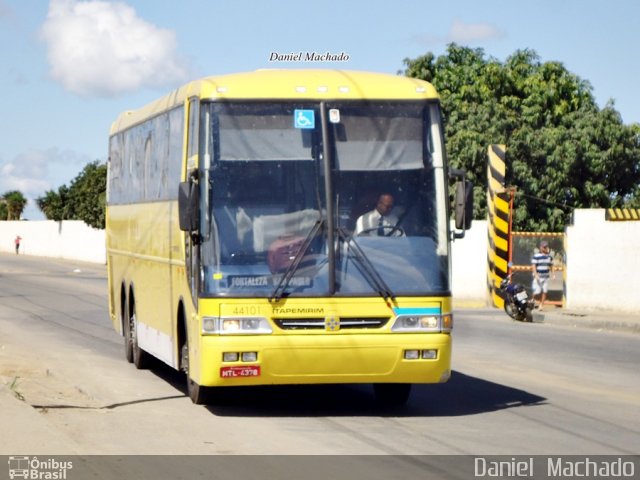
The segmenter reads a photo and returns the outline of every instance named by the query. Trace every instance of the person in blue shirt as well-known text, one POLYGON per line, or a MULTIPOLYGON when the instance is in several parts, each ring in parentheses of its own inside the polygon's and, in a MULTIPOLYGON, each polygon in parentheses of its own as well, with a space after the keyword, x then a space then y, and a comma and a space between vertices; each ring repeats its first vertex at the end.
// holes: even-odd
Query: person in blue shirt
POLYGON ((550 253, 549 246, 547 241, 541 241, 539 245, 539 250, 533 256, 531 261, 533 269, 533 281, 532 286, 534 299, 538 300, 539 309, 542 310, 547 297, 549 280, 553 272, 553 258, 550 253))

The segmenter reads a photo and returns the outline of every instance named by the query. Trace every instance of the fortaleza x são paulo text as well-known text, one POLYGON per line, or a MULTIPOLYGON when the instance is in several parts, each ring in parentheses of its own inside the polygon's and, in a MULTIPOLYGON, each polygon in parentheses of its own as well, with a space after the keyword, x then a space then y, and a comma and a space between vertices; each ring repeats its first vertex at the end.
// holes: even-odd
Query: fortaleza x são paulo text
POLYGON ((293 52, 284 54, 276 52, 271 52, 269 58, 269 62, 325 62, 329 61, 334 62, 345 62, 349 61, 350 57, 347 53, 341 52, 336 54, 328 52, 321 53, 315 52, 293 52))

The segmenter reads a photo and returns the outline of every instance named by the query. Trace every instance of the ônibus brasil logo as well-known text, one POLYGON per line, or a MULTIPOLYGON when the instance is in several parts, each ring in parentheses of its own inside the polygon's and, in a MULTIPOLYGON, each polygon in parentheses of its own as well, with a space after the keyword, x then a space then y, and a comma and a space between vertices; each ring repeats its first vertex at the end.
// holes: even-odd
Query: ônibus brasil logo
POLYGON ((60 461, 52 458, 42 459, 38 459, 38 457, 20 456, 9 456, 8 464, 9 472, 9 476, 11 480, 18 478, 37 480, 67 480, 67 471, 73 468, 72 461, 60 461))

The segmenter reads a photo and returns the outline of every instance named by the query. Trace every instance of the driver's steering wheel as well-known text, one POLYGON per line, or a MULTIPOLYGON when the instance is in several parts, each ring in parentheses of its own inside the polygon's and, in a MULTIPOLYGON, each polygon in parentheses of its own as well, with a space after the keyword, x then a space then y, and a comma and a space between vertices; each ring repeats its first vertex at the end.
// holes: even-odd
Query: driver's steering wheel
POLYGON ((367 234, 371 232, 377 232, 380 228, 384 230, 383 236, 387 237, 394 236, 393 234, 396 232, 400 232, 398 236, 405 236, 404 230, 400 227, 396 225, 381 225, 383 226, 378 226, 371 228, 363 229, 362 231, 358 232, 356 236, 362 236, 367 234))

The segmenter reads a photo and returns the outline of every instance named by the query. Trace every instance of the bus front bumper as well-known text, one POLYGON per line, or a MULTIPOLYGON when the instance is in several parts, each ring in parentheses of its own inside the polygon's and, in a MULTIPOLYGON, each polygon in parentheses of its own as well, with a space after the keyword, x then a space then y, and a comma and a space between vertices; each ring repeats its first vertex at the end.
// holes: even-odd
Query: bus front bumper
POLYGON ((193 379, 202 386, 228 386, 351 383, 443 383, 449 379, 451 371, 451 335, 443 333, 416 333, 390 334, 268 335, 260 336, 202 336, 200 343, 200 363, 192 369, 193 379))

